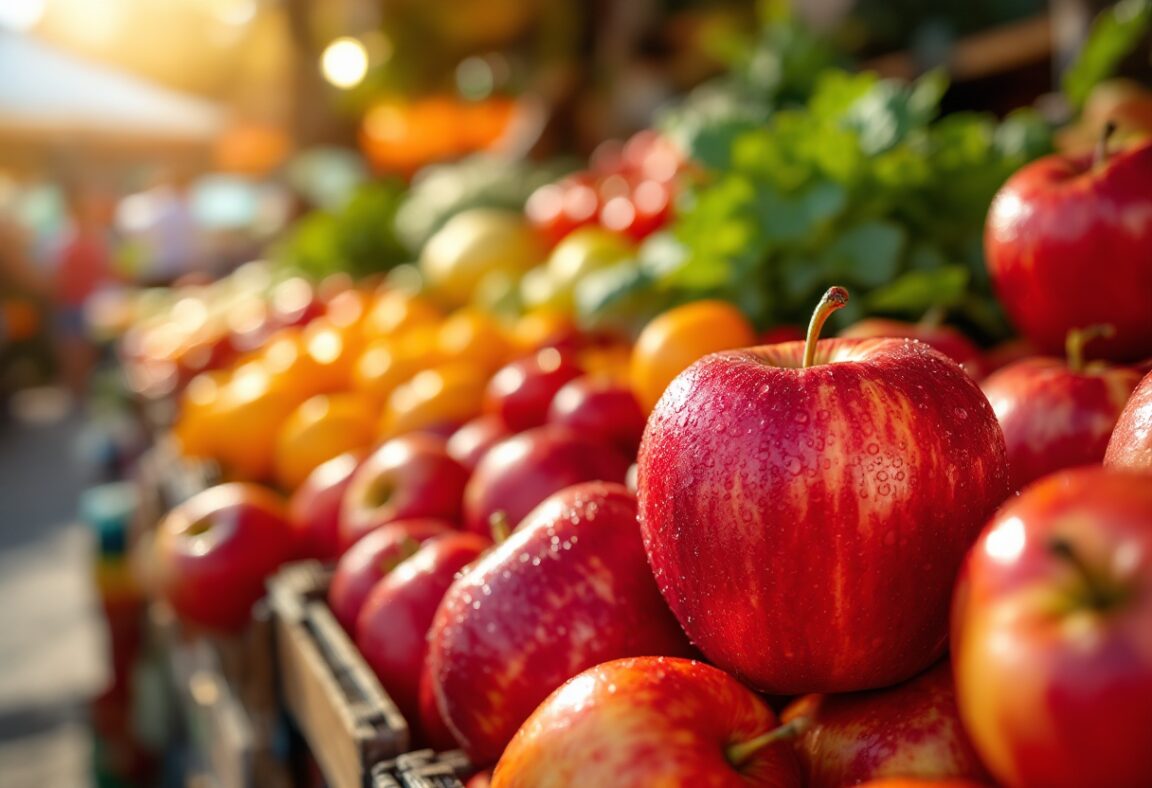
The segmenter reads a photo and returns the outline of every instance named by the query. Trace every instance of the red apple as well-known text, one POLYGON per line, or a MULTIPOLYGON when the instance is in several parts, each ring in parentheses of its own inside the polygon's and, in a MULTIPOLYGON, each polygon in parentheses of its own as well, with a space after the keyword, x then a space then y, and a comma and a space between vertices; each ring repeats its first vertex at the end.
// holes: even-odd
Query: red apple
POLYGON ((418 687, 418 724, 426 746, 438 752, 455 749, 459 746, 452 732, 448 727, 436 702, 427 660, 425 659, 418 687))
POLYGON ((882 318, 867 318, 857 322, 840 332, 839 337, 857 339, 890 337, 916 339, 925 343, 957 362, 976 380, 980 380, 985 374, 983 355, 978 347, 958 330, 946 325, 930 323, 914 323, 882 318))
POLYGON ((860 690, 895 684, 923 670, 941 656, 946 644, 948 604, 955 572, 988 516, 1009 494, 1004 439, 990 407, 974 381, 953 362, 925 344, 891 339, 815 341, 827 315, 847 301, 844 290, 832 287, 816 311, 807 341, 706 355, 673 380, 649 418, 638 461, 640 516, 647 552, 661 590, 694 644, 715 664, 765 692, 782 695, 860 690))
POLYGON ((784 343, 783 342, 802 340, 805 338, 805 331, 803 327, 789 324, 783 324, 767 330, 758 335, 757 340, 757 344, 763 345, 784 343))
POLYGON ((444 439, 425 434, 414 433, 392 439, 381 446, 364 461, 354 474, 342 503, 340 528, 343 545, 350 546, 365 534, 386 523, 401 519, 418 518, 439 518, 453 520, 459 519, 464 488, 469 476, 468 471, 447 453, 444 439))
POLYGON ((567 427, 580 434, 617 447, 626 457, 635 457, 647 419, 630 388, 605 377, 585 376, 569 382, 555 394, 548 413, 548 422, 567 427))
POLYGON ((991 784, 962 779, 942 778, 938 779, 928 778, 907 778, 893 777, 891 778, 880 778, 859 784, 857 788, 987 788, 991 784))
POLYGON ((160 594, 182 619, 213 629, 237 630, 248 621, 252 605, 263 596, 265 579, 291 556, 293 545, 283 501, 270 490, 255 484, 231 483, 213 487, 196 494, 169 512, 159 525, 154 545, 160 594))
POLYGON ((492 769, 486 769, 478 772, 470 777, 465 784, 465 788, 491 788, 492 769))
POLYGON ((365 601, 374 587, 402 561, 415 552, 420 544, 431 538, 453 532, 455 524, 445 520, 426 518, 400 520, 381 526, 366 535, 349 548, 338 560, 328 591, 328 602, 336 618, 348 632, 355 633, 357 619, 365 601))
POLYGON ((1010 364, 1039 354, 1034 346, 1028 340, 1017 337, 1003 342, 989 349, 984 353, 983 364, 986 376, 1010 364))
POLYGON ((455 532, 435 537, 424 543, 416 553, 402 562, 374 586, 356 619, 356 645, 410 725, 419 719, 419 691, 427 650, 426 639, 437 607, 458 573, 491 546, 491 540, 476 534, 455 532))
POLYGON ((1116 336, 1099 343, 1099 356, 1116 361, 1132 361, 1152 354, 1152 212, 1152 142, 1108 154, 1106 135, 1096 156, 1048 156, 1023 167, 1004 184, 993 201, 986 221, 985 246, 988 270, 1001 301, 1016 327, 1044 353, 1059 354, 1069 330, 1096 324, 1112 324, 1116 336))
POLYGON ((1098 464, 1103 460, 1109 439, 1128 398, 1139 381, 1140 374, 1133 369, 1100 363, 1084 364, 1081 344, 1095 332, 1074 331, 1069 334, 1067 360, 1045 357, 1026 359, 1002 368, 984 381, 982 388, 996 415, 1005 436, 1012 490, 1017 490, 1054 471, 1086 464, 1098 464))
POLYGON ((475 418, 465 424, 452 433, 447 443, 447 452, 469 471, 474 471, 476 466, 489 449, 506 438, 511 437, 514 433, 504 422, 500 416, 495 414, 486 414, 475 418))
POLYGON ((808 695, 796 701, 781 714, 785 722, 794 722, 800 732, 794 743, 808 788, 837 788, 883 777, 934 779, 952 778, 987 779, 987 774, 964 731, 957 710, 950 664, 946 659, 924 673, 896 687, 841 695, 808 695))
POLYGON ((1052 475, 1032 485, 999 512, 970 552, 957 587, 952 622, 957 701, 966 728, 980 756, 997 781, 1007 786, 1152 786, 1152 522, 1152 485, 1144 474, 1083 467, 1052 475))
POLYGON ((502 513, 510 526, 514 527, 543 500, 557 491, 581 482, 597 480, 624 482, 629 462, 613 447, 559 426, 548 425, 519 434, 496 445, 482 458, 468 483, 464 498, 464 519, 467 530, 486 535, 490 533, 493 516, 502 513))
POLYGON ((1152 472, 1152 371, 1141 380, 1118 419, 1116 426, 1110 438, 1104 458, 1104 465, 1112 468, 1152 472))
POLYGON ((455 737, 477 766, 495 761, 520 725, 548 695, 570 677, 605 660, 628 656, 688 654, 690 647, 659 594, 645 560, 637 522, 635 498, 620 484, 595 482, 573 486, 547 499, 504 541, 460 577, 446 593, 429 633, 429 669, 437 704, 455 737))
POLYGON ((484 407, 486 412, 499 415, 512 431, 518 432, 545 424, 549 406, 555 393, 569 381, 581 376, 582 370, 572 357, 550 347, 510 363, 498 371, 490 380, 486 391, 484 407))
POLYGON ((700 662, 677 658, 639 657, 612 661, 591 668, 569 680, 542 703, 518 731, 494 769, 492 788, 586 786, 612 786, 616 788, 646 788, 650 786, 802 786, 795 759, 769 706, 730 675, 700 662))
POLYGON ((340 536, 340 513, 342 501, 354 473, 364 456, 363 452, 350 452, 338 456, 317 466, 291 496, 288 511, 289 523, 295 533, 296 546, 295 555, 299 558, 312 558, 324 561, 334 560, 340 555, 343 547, 340 536))

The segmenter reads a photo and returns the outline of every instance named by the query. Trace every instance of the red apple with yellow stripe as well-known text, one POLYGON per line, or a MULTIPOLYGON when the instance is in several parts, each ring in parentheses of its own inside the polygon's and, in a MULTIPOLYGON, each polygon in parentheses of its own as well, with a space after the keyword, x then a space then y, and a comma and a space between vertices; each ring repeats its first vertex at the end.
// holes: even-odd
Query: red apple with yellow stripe
POLYGON ((977 751, 997 782, 1009 787, 1152 786, 1152 482, 1146 474, 1091 467, 1058 472, 1033 484, 1000 511, 971 550, 957 587, 953 615, 952 657, 959 711, 977 751))
POLYGON ((632 656, 686 655, 692 650, 663 600, 647 566, 636 517, 636 499, 622 484, 591 482, 563 489, 540 504, 509 538, 476 563, 450 587, 437 611, 429 636, 428 670, 437 704, 451 732, 476 765, 494 763, 521 724, 550 693, 575 674, 606 660, 632 656))
POLYGON ((827 314, 846 303, 847 292, 832 287, 815 313, 807 341, 715 353, 698 361, 671 382, 649 419, 637 464, 640 517, 647 552, 659 586, 689 637, 710 661, 765 692, 783 695, 861 690, 895 684, 925 669, 943 654, 947 638, 947 611, 956 570, 987 518, 1008 494, 1005 441, 991 408, 975 382, 952 360, 913 339, 816 340, 827 314))
POLYGON ((1104 466, 1117 469, 1152 472, 1152 372, 1149 372, 1139 383, 1118 419, 1108 444, 1104 459, 1104 466))
POLYGON ((793 702, 782 714, 782 720, 797 727, 796 748, 807 788, 838 788, 884 777, 927 779, 966 779, 984 781, 989 778, 962 725, 956 703, 951 666, 945 659, 927 671, 898 686, 865 692, 834 695, 807 695, 793 702))
POLYGON ((1070 331, 1064 360, 1052 357, 1033 357, 1010 364, 989 376, 981 385, 1005 434, 1012 490, 1017 490, 1050 473, 1075 466, 1100 463, 1104 458, 1110 437, 1130 395, 1140 380, 1140 373, 1134 368, 1084 360, 1084 344, 1090 339, 1112 333, 1106 326, 1070 331))
POLYGON ((611 786, 615 788, 648 788, 652 786, 767 786, 793 788, 803 784, 787 736, 764 701, 728 674, 702 663, 685 659, 642 657, 616 660, 593 667, 568 681, 541 704, 519 730, 496 766, 492 779, 492 788, 568 788, 572 786, 611 786))

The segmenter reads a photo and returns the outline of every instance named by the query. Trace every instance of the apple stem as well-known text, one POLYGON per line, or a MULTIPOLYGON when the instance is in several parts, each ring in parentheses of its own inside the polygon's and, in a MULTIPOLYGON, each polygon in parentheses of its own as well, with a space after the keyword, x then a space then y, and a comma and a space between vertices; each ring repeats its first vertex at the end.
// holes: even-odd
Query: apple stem
POLYGON ((803 363, 803 368, 809 368, 814 364, 818 339, 826 321, 833 312, 843 307, 847 304, 849 296, 848 291, 842 287, 834 286, 827 290, 813 312, 806 335, 803 363))
POLYGON ((416 539, 411 536, 406 536, 400 544, 396 555, 386 560, 382 564, 383 574, 390 574, 398 565, 414 555, 420 549, 421 543, 416 539))
POLYGON ((1082 372, 1085 366, 1084 348, 1089 341, 1098 338, 1105 338, 1114 336, 1115 330, 1111 324, 1095 324, 1082 328, 1070 330, 1067 335, 1065 349, 1068 367, 1074 372, 1082 372))
POLYGON ((1102 610, 1109 608, 1118 601, 1118 596, 1115 590, 1090 567, 1085 562, 1069 541, 1062 537, 1053 537, 1048 544, 1049 552, 1070 564, 1081 578, 1087 590, 1087 602, 1093 609, 1102 610))
POLYGON ((926 328, 937 328, 942 325, 946 314, 946 311, 942 305, 936 304, 929 308, 922 316, 918 322, 918 326, 926 328))
POLYGON ((492 540, 494 544, 498 545, 507 540, 511 533, 512 529, 505 512, 501 510, 491 515, 489 521, 492 540))
POLYGON ((726 749, 726 758, 733 767, 738 769, 759 752, 765 748, 780 741, 791 740, 802 734, 809 722, 808 717, 798 717, 790 721, 747 741, 730 744, 726 749))
POLYGON ((1100 136, 1097 141, 1093 156, 1093 168, 1097 169, 1107 162, 1109 155, 1109 142, 1117 128, 1117 123, 1113 120, 1108 120, 1103 127, 1100 136))

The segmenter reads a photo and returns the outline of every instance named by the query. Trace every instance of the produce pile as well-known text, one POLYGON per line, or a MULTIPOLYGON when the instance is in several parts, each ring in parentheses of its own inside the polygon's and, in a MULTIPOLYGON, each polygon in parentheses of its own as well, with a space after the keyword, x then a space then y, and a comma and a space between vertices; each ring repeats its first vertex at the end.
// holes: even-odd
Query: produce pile
POLYGON ((409 723, 417 745, 463 749, 491 785, 1152 785, 1152 258, 1152 142, 1101 136, 1096 153, 1036 156, 1050 142, 1035 118, 935 117, 942 87, 934 76, 909 87, 832 70, 813 80, 811 94, 751 125, 731 115, 603 147, 584 170, 533 187, 523 210, 469 204, 431 224, 414 262, 381 277, 330 276, 318 282, 253 265, 216 284, 164 293, 121 342, 124 365, 139 394, 178 403, 172 432, 184 456, 216 467, 222 483, 193 496, 162 520, 148 549, 151 588, 189 624, 219 631, 243 629, 268 577, 287 561, 318 558, 335 566, 327 601, 409 723))

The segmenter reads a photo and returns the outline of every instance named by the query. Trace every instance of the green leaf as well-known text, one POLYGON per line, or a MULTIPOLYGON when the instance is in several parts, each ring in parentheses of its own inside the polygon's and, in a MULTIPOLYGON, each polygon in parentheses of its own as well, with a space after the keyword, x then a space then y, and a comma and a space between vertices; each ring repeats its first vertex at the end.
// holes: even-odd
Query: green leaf
POLYGON ((916 270, 905 273, 887 285, 870 293, 866 300, 869 308, 877 311, 919 315, 934 306, 948 307, 956 303, 964 296, 969 280, 969 271, 961 266, 952 265, 932 270, 916 270))
POLYGON ((819 181, 797 195, 785 195, 768 186, 763 187, 756 196, 756 215, 767 238, 776 243, 793 242, 808 238, 823 224, 835 217, 842 209, 846 200, 846 194, 843 188, 831 181, 819 181))
POLYGON ((891 280, 899 268, 900 256, 906 241, 906 232, 902 227, 889 221, 876 220, 860 223, 846 230, 828 247, 823 256, 829 260, 837 273, 850 278, 857 284, 867 287, 877 287, 891 280))
POLYGON ((1064 92, 1073 105, 1079 108, 1083 106, 1095 85, 1112 75, 1119 64, 1139 43, 1152 26, 1152 0, 1122 0, 1103 12, 1094 21, 1088 37, 1076 60, 1063 76, 1062 85, 1064 92))

